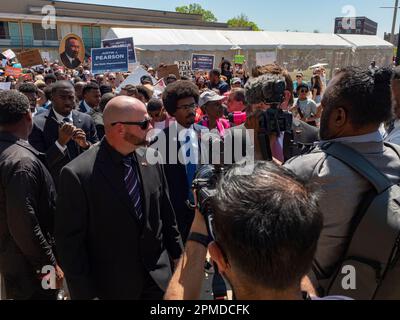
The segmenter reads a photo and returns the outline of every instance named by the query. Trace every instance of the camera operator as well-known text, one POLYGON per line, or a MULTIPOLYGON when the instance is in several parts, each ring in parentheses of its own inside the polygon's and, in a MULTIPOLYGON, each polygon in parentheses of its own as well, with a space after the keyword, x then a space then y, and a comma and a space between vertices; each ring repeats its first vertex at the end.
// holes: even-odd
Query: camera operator
POLYGON ((237 164, 224 175, 216 186, 215 195, 209 202, 213 218, 212 226, 207 226, 204 218, 200 211, 204 213, 204 203, 197 194, 200 205, 196 213, 186 248, 170 283, 164 298, 168 300, 192 300, 199 299, 203 280, 203 266, 207 251, 207 247, 220 272, 231 285, 235 298, 239 300, 300 300, 305 298, 301 292, 300 285, 302 279, 310 269, 322 226, 322 217, 317 206, 317 193, 289 171, 270 162, 255 162, 252 175, 243 174, 250 168, 237 164), (215 240, 209 244, 208 229, 215 240))
POLYGON ((242 125, 232 128, 229 133, 235 137, 239 135, 234 130, 242 130, 241 135, 243 142, 249 135, 254 147, 254 158, 257 160, 276 160, 279 164, 297 155, 304 153, 310 149, 314 142, 318 140, 318 129, 309 125, 302 121, 293 118, 291 114, 285 111, 292 100, 292 91, 288 89, 288 80, 292 86, 290 76, 285 74, 283 69, 273 69, 273 70, 259 76, 248 81, 245 88, 246 101, 248 105, 246 122, 242 125), (249 130, 253 130, 254 135, 249 134, 249 130))

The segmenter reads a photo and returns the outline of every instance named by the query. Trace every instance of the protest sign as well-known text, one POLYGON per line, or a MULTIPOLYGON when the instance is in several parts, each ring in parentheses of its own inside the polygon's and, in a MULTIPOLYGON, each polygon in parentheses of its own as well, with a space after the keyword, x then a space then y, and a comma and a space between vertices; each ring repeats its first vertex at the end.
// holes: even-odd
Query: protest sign
POLYGON ((261 66, 274 63, 276 60, 276 52, 272 51, 268 52, 256 52, 256 64, 260 66, 261 66))
POLYGON ((50 60, 50 53, 48 52, 41 52, 41 56, 43 60, 51 61, 50 60))
POLYGON ((34 50, 30 50, 19 53, 17 55, 18 60, 22 66, 22 67, 27 68, 34 66, 41 65, 43 64, 43 60, 39 49, 32 49, 34 50))
POLYGON ((193 77, 194 73, 191 68, 191 64, 190 60, 186 60, 182 61, 177 61, 173 62, 177 65, 178 65, 179 72, 181 77, 183 76, 191 78, 193 77))
POLYGON ((75 34, 69 33, 60 41, 59 49, 59 53, 60 59, 62 63, 66 68, 71 69, 75 69, 79 67, 84 61, 85 57, 85 48, 84 43, 81 37, 80 37, 75 34))
POLYGON ((140 66, 137 66, 135 70, 122 82, 116 90, 116 92, 120 92, 122 88, 129 84, 136 86, 141 84, 140 79, 144 76, 150 76, 153 82, 153 84, 156 84, 157 82, 158 81, 154 78, 145 70, 140 66))
POLYGON ((2 67, 8 66, 7 65, 7 61, 9 60, 5 59, 2 59, 2 67))
POLYGON ((10 90, 11 86, 11 82, 0 82, 0 90, 10 90))
POLYGON ((234 59, 234 63, 239 65, 243 65, 245 60, 245 56, 243 55, 235 55, 234 59))
POLYGON ((214 69, 215 60, 215 56, 214 55, 196 54, 192 54, 192 70, 206 70, 208 71, 214 69))
POLYGON ((5 76, 9 76, 18 77, 22 74, 22 69, 20 68, 16 68, 8 66, 5 69, 5 76))
POLYGON ((131 37, 129 38, 124 38, 112 39, 102 40, 102 44, 103 48, 118 47, 128 47, 128 52, 129 62, 130 64, 138 62, 136 60, 136 55, 133 38, 131 37))
POLYGON ((91 50, 91 56, 92 74, 99 74, 107 72, 128 72, 128 47, 112 47, 110 48, 96 48, 91 50))
POLYGON ((157 73, 158 74, 158 78, 164 78, 171 74, 172 74, 176 75, 177 79, 180 79, 180 75, 178 66, 175 64, 171 65, 166 65, 158 68, 157 73))
POLYGON ((2 54, 5 58, 9 60, 15 58, 16 56, 14 52, 10 49, 7 50, 3 52, 2 53, 2 54))

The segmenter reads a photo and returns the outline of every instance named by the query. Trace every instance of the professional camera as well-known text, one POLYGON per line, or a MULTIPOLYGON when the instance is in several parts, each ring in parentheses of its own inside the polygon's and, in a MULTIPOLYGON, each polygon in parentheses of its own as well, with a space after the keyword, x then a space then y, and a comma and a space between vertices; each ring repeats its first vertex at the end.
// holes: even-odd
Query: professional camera
POLYGON ((192 188, 196 194, 197 200, 197 205, 200 212, 204 217, 207 225, 207 229, 210 236, 215 240, 212 224, 213 216, 212 209, 210 205, 210 201, 215 197, 216 193, 216 187, 219 180, 227 170, 227 167, 223 165, 203 165, 197 172, 192 184, 192 188))
MULTIPOLYGON (((219 180, 226 171, 226 167, 222 165, 205 165, 199 169, 193 182, 192 186, 197 198, 197 205, 200 212, 204 217, 209 235, 215 241, 215 236, 213 228, 213 212, 210 204, 212 199, 217 195, 216 187, 219 180)), ((224 280, 219 272, 216 264, 214 264, 214 270, 215 270, 212 281, 212 290, 215 301, 227 298, 227 287, 224 280)))

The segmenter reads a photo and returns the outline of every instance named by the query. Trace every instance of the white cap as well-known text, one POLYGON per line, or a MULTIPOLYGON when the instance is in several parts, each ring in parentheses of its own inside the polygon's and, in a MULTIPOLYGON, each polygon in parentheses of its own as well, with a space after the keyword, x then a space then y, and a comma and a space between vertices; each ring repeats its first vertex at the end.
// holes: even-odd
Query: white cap
POLYGON ((218 95, 216 92, 212 91, 204 91, 200 96, 199 103, 200 108, 209 102, 214 101, 220 101, 225 99, 225 97, 223 96, 218 95))

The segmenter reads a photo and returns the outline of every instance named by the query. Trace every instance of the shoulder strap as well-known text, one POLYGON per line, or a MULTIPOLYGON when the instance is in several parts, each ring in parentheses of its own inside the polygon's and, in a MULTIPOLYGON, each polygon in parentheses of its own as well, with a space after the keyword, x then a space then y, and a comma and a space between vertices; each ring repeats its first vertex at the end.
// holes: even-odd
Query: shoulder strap
MULTIPOLYGON (((399 245, 399 226, 390 224, 386 212, 382 212, 382 208, 387 207, 389 199, 380 197, 379 195, 391 187, 395 185, 372 164, 359 153, 350 147, 340 143, 326 143, 321 146, 322 150, 343 162, 360 174, 372 184, 378 193, 378 195, 374 202, 368 201, 368 209, 363 212, 358 212, 354 224, 350 242, 341 265, 348 263, 348 260, 356 260, 363 261, 369 265, 374 267, 376 274, 372 280, 362 269, 360 275, 368 286, 368 292, 361 292, 363 288, 356 288, 359 290, 352 293, 356 297, 364 299, 374 299, 385 276, 387 271, 391 266, 399 245), (379 247, 375 245, 376 239, 380 239, 379 247)), ((329 294, 341 294, 345 295, 340 284, 343 278, 339 276, 340 267, 332 278, 329 290, 329 294)), ((400 156, 400 147, 384 144, 390 147, 400 156)), ((398 197, 399 193, 398 189, 392 192, 393 197, 398 197)), ((396 204, 400 204, 400 199, 393 199, 396 204)))
MULTIPOLYGON (((336 158, 344 163, 350 167, 357 172, 366 179, 373 185, 376 190, 378 194, 380 194, 389 188, 394 185, 394 184, 370 162, 362 155, 358 152, 352 148, 345 145, 337 142, 333 143, 329 142, 321 145, 321 149, 326 153, 336 158)), ((400 149, 399 154, 400 156, 400 149)))

